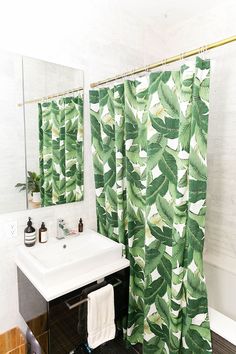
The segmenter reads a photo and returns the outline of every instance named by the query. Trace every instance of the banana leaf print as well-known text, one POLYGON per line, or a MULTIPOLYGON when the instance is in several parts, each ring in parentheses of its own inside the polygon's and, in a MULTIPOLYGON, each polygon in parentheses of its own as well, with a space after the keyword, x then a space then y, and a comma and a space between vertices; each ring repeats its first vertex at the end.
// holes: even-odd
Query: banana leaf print
POLYGON ((38 105, 39 115, 39 144, 40 156, 39 161, 40 167, 41 189, 40 188, 42 206, 46 206, 69 203, 79 201, 83 199, 83 99, 81 95, 74 97, 64 97, 57 101, 45 102, 38 105))
POLYGON ((202 256, 203 252, 205 227, 207 172, 207 138, 209 103, 210 62, 197 57, 196 62, 183 65, 179 71, 158 72, 133 80, 128 80, 111 88, 104 88, 90 91, 90 103, 93 157, 95 178, 98 231, 126 246, 126 254, 130 261, 130 291, 127 338, 131 344, 142 343, 144 354, 168 354, 212 353, 207 298, 202 256))

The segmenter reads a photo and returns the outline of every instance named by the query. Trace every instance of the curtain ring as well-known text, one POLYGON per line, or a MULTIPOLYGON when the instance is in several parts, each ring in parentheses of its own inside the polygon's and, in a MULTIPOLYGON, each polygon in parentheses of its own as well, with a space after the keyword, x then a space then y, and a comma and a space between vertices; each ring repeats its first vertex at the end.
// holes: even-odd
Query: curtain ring
POLYGON ((206 56, 208 48, 207 45, 204 45, 204 59, 206 59, 206 56))
POLYGON ((163 68, 164 64, 165 64, 165 60, 163 59, 162 59, 160 67, 163 68))
POLYGON ((149 66, 147 64, 145 67, 145 72, 148 73, 150 72, 149 66))
POLYGON ((134 70, 134 69, 130 71, 126 71, 124 74, 122 79, 124 80, 122 81, 126 81, 131 80, 132 81, 133 80, 134 70))
POLYGON ((123 74, 121 78, 116 80, 117 81, 119 82, 120 79, 121 83, 123 82, 123 83, 128 80, 127 72, 125 72, 124 76, 123 74))
POLYGON ((201 54, 203 61, 205 56, 204 54, 205 48, 203 45, 202 48, 201 54))
POLYGON ((167 65, 166 64, 167 59, 163 59, 161 62, 161 63, 160 67, 162 68, 163 71, 163 66, 167 65))
POLYGON ((136 72, 135 74, 136 69, 134 69, 133 68, 131 77, 133 81, 137 78, 135 78, 136 72))
POLYGON ((166 57, 163 61, 163 66, 166 66, 167 64, 167 59, 166 57))
POLYGON ((204 51, 204 47, 203 46, 199 48, 199 52, 200 56, 203 56, 204 51))

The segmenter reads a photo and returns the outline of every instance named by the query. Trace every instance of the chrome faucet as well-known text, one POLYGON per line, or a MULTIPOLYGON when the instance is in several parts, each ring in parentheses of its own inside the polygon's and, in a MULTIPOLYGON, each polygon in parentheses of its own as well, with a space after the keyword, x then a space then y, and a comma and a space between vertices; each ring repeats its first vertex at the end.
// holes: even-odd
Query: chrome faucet
POLYGON ((61 218, 57 220, 57 233, 56 238, 59 239, 63 239, 68 235, 68 231, 66 227, 65 228, 65 223, 64 219, 61 218))

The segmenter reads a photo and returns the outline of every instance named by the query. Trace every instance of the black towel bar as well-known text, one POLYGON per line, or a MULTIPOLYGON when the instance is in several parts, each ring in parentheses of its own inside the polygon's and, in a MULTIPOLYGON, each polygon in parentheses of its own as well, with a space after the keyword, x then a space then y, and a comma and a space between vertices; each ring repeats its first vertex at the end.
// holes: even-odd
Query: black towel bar
MULTIPOLYGON (((70 301, 75 299, 75 297, 70 299, 66 301, 65 302, 65 303, 69 310, 71 310, 79 306, 83 303, 87 302, 88 300, 88 298, 86 298, 75 303, 71 304, 69 303, 70 301)), ((113 287, 116 287, 122 284, 122 281, 119 279, 115 279, 118 281, 113 285, 112 283, 113 287)))

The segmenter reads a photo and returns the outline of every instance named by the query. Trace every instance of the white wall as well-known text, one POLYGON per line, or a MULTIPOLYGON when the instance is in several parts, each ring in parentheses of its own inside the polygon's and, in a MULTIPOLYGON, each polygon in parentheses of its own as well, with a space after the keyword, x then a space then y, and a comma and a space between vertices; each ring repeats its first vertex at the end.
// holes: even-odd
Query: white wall
MULTIPOLYGON (((154 0, 129 0, 71 1, 64 5, 59 2, 42 0, 35 14, 35 4, 31 1, 14 2, 14 11, 12 11, 12 1, 7 4, 6 13, 1 11, 0 28, 0 42, 3 47, 17 52, 62 64, 85 69, 85 79, 87 91, 90 82, 152 62, 235 34, 235 21, 236 5, 235 0, 200 0, 196 2, 167 0, 158 1, 154 0), (58 27, 57 23, 64 23, 58 27)), ((210 52, 209 56, 214 59, 217 75, 212 81, 210 126, 209 127, 209 188, 207 224, 207 239, 210 243, 209 253, 219 238, 224 245, 235 238, 235 222, 233 217, 236 211, 235 191, 236 189, 235 166, 236 128, 234 95, 235 89, 234 81, 235 75, 235 43, 210 52)), ((13 255, 16 244, 23 240, 22 228, 29 213, 24 212, 1 217, 0 221, 17 218, 20 226, 18 239, 12 241, 5 238, 4 233, 0 227, 0 257, 1 266, 0 278, 0 332, 17 324, 22 324, 17 309, 17 299, 16 276, 13 255)), ((29 212, 37 223, 44 218, 54 225, 58 216, 70 217, 73 223, 80 216, 84 217, 86 226, 95 227, 94 189, 90 145, 90 136, 88 108, 88 90, 85 97, 85 201, 76 205, 61 206, 29 212)), ((219 258, 223 264, 225 257, 222 252, 219 258)), ((234 263, 236 258, 234 253, 232 258, 234 263)))
POLYGON ((17 107, 17 102, 22 100, 21 62, 20 56, 10 54, 4 52, 0 52, 0 110, 1 114, 0 125, 0 144, 1 148, 0 163, 0 213, 12 211, 24 210, 26 206, 26 198, 24 193, 20 193, 14 186, 19 182, 24 182, 25 178, 24 149, 24 129, 22 108, 17 107))
MULTIPOLYGON (((59 217, 63 217, 70 227, 75 228, 81 216, 84 222, 84 227, 89 228, 96 229, 95 199, 94 186, 94 181, 92 169, 92 162, 90 148, 90 130, 88 112, 88 105, 85 108, 84 133, 84 168, 85 172, 84 179, 84 201, 70 204, 13 213, 4 214, 0 215, 0 333, 17 325, 25 329, 24 323, 18 311, 18 297, 17 286, 16 267, 14 261, 16 246, 22 243, 24 239, 23 235, 23 231, 25 227, 28 216, 31 216, 37 229, 40 227, 40 223, 44 220, 48 228, 50 237, 55 237, 56 227, 56 221, 59 217), (4 227, 10 221, 17 221, 18 229, 18 233, 17 237, 12 239, 8 237, 4 227)), ((71 62, 67 61, 67 65, 75 66, 73 58, 71 62)), ((57 61, 60 53, 55 53, 55 61, 57 61)))

